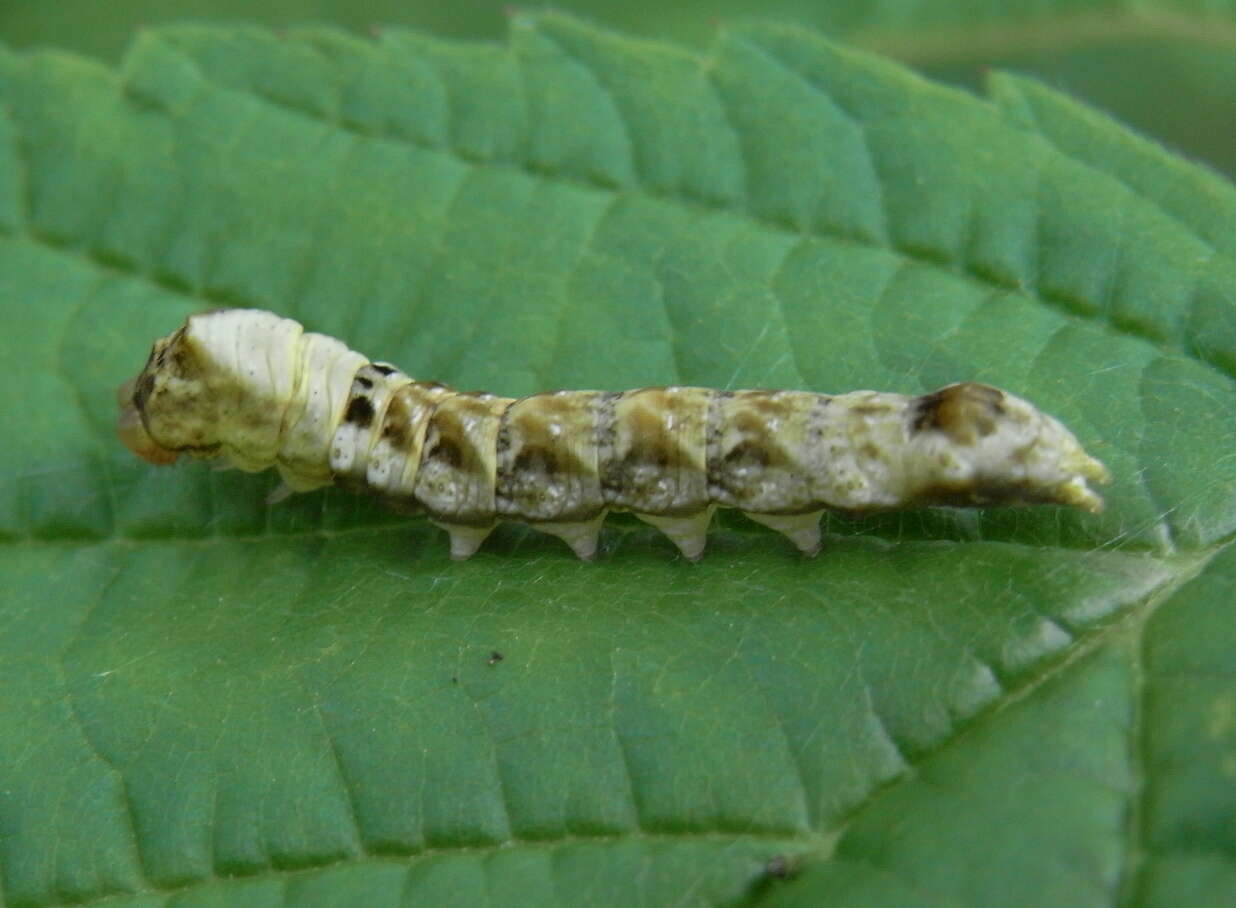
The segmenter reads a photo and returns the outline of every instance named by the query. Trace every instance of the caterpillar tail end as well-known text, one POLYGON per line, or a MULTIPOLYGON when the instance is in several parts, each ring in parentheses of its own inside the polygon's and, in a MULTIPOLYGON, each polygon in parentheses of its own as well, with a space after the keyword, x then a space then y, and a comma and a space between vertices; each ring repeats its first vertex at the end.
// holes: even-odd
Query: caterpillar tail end
POLYGON ((117 399, 120 409, 116 425, 116 433, 122 444, 142 460, 160 466, 173 464, 178 458, 178 452, 161 447, 148 434, 134 399, 136 380, 130 379, 117 388, 117 399))
POLYGON ((1104 508, 1104 499, 1088 486, 1088 481, 1101 485, 1105 485, 1111 482, 1110 473, 1102 463, 1092 458, 1087 458, 1088 462, 1080 469, 1079 473, 1061 487, 1058 493, 1062 503, 1082 509, 1092 514, 1100 514, 1104 508))
POLYGON ((1057 495, 1061 503, 1082 509, 1092 514, 1100 514, 1104 508, 1104 500, 1087 484, 1105 485, 1110 484, 1112 480, 1110 472, 1104 464, 1096 459, 1082 453, 1074 467, 1074 476, 1057 489, 1057 495))

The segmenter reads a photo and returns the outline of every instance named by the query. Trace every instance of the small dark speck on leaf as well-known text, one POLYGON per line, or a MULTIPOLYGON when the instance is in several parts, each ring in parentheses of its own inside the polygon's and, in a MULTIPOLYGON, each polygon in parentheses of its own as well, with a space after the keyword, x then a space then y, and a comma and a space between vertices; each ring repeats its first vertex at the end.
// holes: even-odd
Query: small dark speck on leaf
POLYGON ((451 680, 452 684, 458 684, 458 676, 456 675, 451 677, 451 680))
POLYGON ((493 666, 502 661, 504 657, 502 653, 494 649, 487 660, 487 665, 493 666))
POLYGON ((798 857, 778 854, 772 856, 766 860, 762 869, 755 877, 750 891, 747 896, 753 901, 757 901, 767 895, 775 888, 779 887, 781 883, 797 875, 800 865, 798 857))
POLYGON ((786 879, 793 875, 794 869, 791 865, 791 862, 783 855, 775 855, 766 862, 765 869, 766 876, 776 879, 786 879))

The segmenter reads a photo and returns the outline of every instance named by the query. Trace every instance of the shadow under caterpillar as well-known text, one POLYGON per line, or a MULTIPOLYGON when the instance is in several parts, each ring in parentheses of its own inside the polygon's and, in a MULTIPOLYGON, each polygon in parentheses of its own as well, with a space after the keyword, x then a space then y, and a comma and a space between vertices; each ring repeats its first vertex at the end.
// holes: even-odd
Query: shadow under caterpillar
POLYGON ((920 396, 864 391, 830 395, 799 391, 727 391, 688 387, 655 387, 623 392, 559 391, 512 399, 413 380, 388 364, 371 362, 333 338, 305 331, 299 323, 265 311, 232 309, 191 316, 180 330, 156 342, 143 371, 120 389, 119 437, 135 454, 154 464, 172 464, 182 452, 252 472, 275 466, 284 483, 271 499, 332 484, 377 495, 401 511, 423 512, 449 533, 453 559, 470 557, 500 520, 521 521, 564 540, 581 559, 593 559, 603 518, 609 510, 626 510, 663 531, 689 560, 701 557, 711 516, 717 507, 737 508, 755 521, 782 533, 809 556, 820 549, 819 517, 826 508, 863 512, 918 506, 1069 505, 1098 513, 1103 503, 1087 482, 1108 483, 1109 474, 1060 422, 1015 395, 969 381, 920 396))

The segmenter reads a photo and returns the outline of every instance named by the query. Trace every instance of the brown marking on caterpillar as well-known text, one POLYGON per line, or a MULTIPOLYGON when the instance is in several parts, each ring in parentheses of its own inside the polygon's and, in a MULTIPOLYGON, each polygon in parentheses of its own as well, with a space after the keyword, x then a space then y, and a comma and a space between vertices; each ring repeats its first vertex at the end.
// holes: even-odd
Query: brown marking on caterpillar
POLYGON ((970 445, 994 432, 1000 418, 1007 414, 1003 404, 1004 394, 1000 390, 983 384, 969 382, 951 386, 921 397, 917 401, 912 426, 915 432, 933 429, 949 435, 957 444, 970 445))
POLYGON ((770 454, 767 450, 756 443, 749 440, 744 440, 732 448, 724 457, 724 461, 727 466, 745 468, 763 469, 769 465, 771 458, 770 454))
POLYGON ((1059 503, 1057 499, 1030 483, 981 479, 968 483, 950 483, 944 482, 925 487, 918 493, 921 504, 925 506, 982 507, 997 505, 1037 505, 1059 503))
POLYGON ((515 401, 503 412, 497 445, 497 511, 503 515, 522 515, 531 522, 584 523, 599 514, 605 506, 598 470, 599 452, 597 425, 600 393, 578 392, 571 394, 541 394, 515 401))
POLYGON ((720 441, 709 463, 709 492, 712 500, 725 507, 735 507, 748 512, 789 514, 810 512, 819 508, 811 487, 811 475, 816 466, 812 457, 803 455, 811 449, 806 439, 820 396, 803 392, 751 392, 741 391, 724 400, 718 411, 720 441))
POLYGON ((391 446, 405 451, 408 441, 406 425, 396 419, 404 409, 401 404, 397 410, 393 401, 391 406, 388 410, 388 419, 384 425, 382 432, 382 438, 386 439, 391 446))
POLYGON ((444 523, 475 527, 492 526, 495 518, 495 454, 498 419, 510 401, 489 395, 464 395, 452 393, 441 400, 431 416, 414 494, 430 514, 444 523))
POLYGON ((374 408, 368 397, 358 396, 352 398, 345 412, 344 419, 360 428, 367 428, 372 424, 374 416, 374 408))
POLYGON ((336 483, 375 494, 402 512, 423 512, 450 532, 452 558, 470 557, 500 519, 519 520, 563 539, 584 560, 594 557, 602 520, 609 509, 627 510, 662 530, 689 560, 700 556, 713 509, 734 507, 787 537, 806 555, 819 550, 819 514, 826 509, 865 513, 893 508, 937 505, 1064 504, 1097 512, 1103 503, 1087 483, 1108 482, 1108 473, 1058 421, 1013 395, 974 382, 954 385, 920 396, 860 391, 831 396, 799 391, 722 391, 685 387, 646 388, 627 392, 554 392, 513 400, 479 392, 460 393, 434 382, 414 381, 387 364, 371 363, 336 340, 307 332, 291 320, 253 310, 225 310, 189 318, 185 326, 155 344, 140 375, 120 389, 117 431, 125 445, 150 463, 170 464, 179 452, 221 457, 245 471, 277 467, 289 492, 336 483))
POLYGON ((614 435, 609 457, 601 462, 601 486, 607 505, 635 512, 671 516, 685 516, 697 513, 708 505, 706 450, 707 417, 711 393, 708 389, 668 387, 641 389, 621 394, 614 404, 614 435))
POLYGON ((439 460, 454 470, 460 470, 464 464, 464 459, 461 447, 456 441, 451 438, 438 437, 435 442, 425 455, 425 461, 439 460))

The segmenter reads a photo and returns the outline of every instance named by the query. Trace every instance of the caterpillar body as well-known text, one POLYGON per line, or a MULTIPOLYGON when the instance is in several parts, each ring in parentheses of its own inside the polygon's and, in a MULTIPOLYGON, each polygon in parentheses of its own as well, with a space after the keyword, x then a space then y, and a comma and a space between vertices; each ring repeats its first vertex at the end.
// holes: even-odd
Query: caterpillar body
POLYGON ((711 516, 717 507, 733 508, 785 535, 806 555, 820 549, 819 517, 828 508, 861 513, 902 507, 1058 504, 1099 512, 1103 502, 1087 482, 1108 483, 1109 474, 1060 422, 1012 394, 974 382, 955 384, 922 396, 862 391, 833 395, 796 391, 727 391, 690 387, 653 387, 624 392, 560 391, 513 399, 415 380, 386 363, 371 362, 342 343, 266 311, 233 309, 191 316, 181 329, 155 343, 142 373, 121 388, 118 434, 127 447, 150 463, 170 464, 183 452, 253 472, 275 466, 284 482, 274 497, 335 484, 377 495, 402 511, 423 512, 449 532, 452 558, 468 558, 500 520, 522 521, 563 539, 581 559, 593 559, 602 522, 608 510, 628 511, 663 531, 688 560, 701 557, 711 516))

